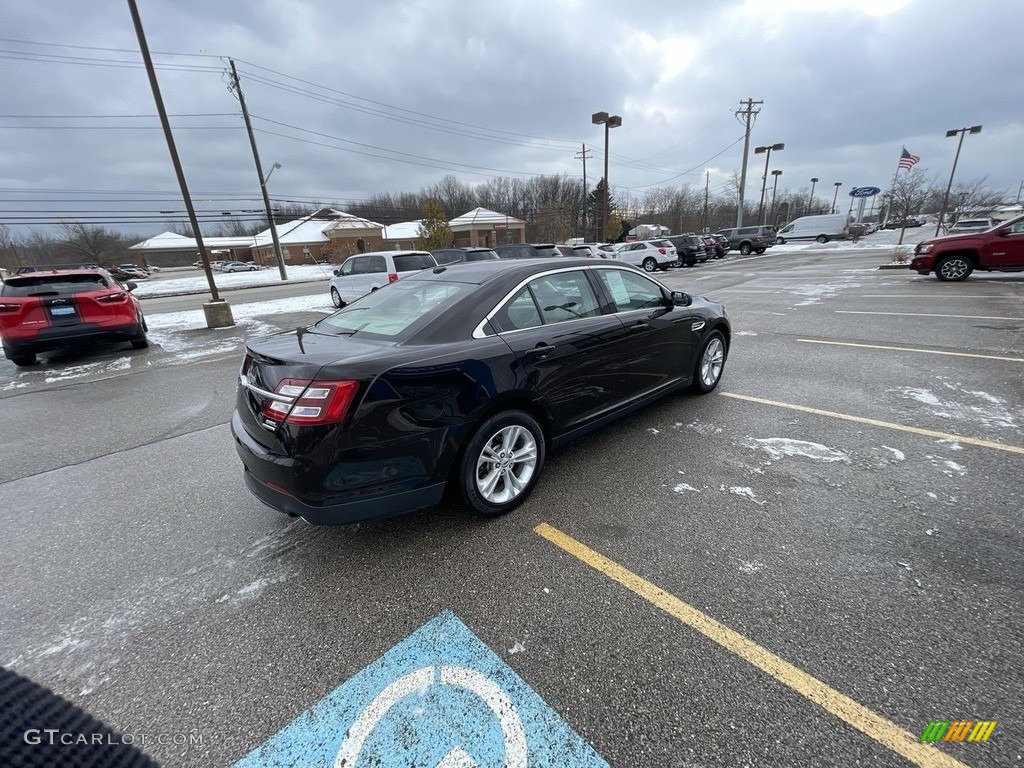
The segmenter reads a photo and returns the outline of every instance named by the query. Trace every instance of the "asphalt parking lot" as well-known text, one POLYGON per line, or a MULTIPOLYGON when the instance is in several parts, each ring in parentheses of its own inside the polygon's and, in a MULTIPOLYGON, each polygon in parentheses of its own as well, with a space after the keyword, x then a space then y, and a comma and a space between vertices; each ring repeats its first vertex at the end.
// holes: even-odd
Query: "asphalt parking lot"
POLYGON ((149 743, 146 750, 165 765, 230 765, 266 743, 246 764, 312 764, 318 754, 374 754, 383 765, 837 766, 1018 766, 1024 753, 1021 601, 1024 581, 1021 511, 1024 507, 1024 276, 982 274, 958 284, 877 268, 878 253, 808 251, 718 262, 664 275, 667 285, 725 301, 735 332, 722 384, 712 395, 672 397, 552 454, 532 498, 508 517, 483 522, 452 506, 347 528, 313 528, 263 508, 246 492, 228 428, 239 354, 225 345, 186 364, 171 364, 159 346, 134 355, 124 370, 66 380, 41 374, 5 389, 17 374, 0 361, 0 399, 5 425, 0 507, 6 545, 0 551, 0 663, 54 688, 125 733, 198 735, 189 745, 149 743), (998 721, 988 742, 921 744, 919 735, 934 720, 998 721))

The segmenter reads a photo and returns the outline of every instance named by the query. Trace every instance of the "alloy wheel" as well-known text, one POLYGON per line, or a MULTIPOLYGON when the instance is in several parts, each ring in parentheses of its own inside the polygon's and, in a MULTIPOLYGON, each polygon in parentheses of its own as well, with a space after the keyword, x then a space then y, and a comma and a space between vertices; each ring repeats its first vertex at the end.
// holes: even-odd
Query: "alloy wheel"
POLYGON ((497 505, 505 504, 516 498, 528 487, 537 467, 538 453, 536 440, 530 430, 520 425, 510 425, 499 430, 486 441, 477 458, 475 476, 477 490, 487 502, 497 505))

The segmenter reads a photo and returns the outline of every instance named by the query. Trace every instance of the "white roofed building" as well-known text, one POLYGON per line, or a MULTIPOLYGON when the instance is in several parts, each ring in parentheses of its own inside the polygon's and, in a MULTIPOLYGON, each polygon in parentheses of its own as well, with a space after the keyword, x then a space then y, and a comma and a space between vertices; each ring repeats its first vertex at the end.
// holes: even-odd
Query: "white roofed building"
POLYGON ((517 218, 478 207, 450 221, 449 225, 454 235, 454 247, 474 246, 493 247, 497 245, 525 242, 525 234, 526 222, 517 218))

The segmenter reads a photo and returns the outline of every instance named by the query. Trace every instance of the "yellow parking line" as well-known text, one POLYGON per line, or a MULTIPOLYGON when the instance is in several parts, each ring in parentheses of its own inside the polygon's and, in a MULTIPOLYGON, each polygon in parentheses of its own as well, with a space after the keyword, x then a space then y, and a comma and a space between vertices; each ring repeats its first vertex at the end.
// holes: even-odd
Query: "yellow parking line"
POLYGON ((1009 444, 1005 444, 948 433, 846 414, 810 407, 792 404, 739 394, 722 392, 723 396, 746 401, 786 408, 803 412, 851 421, 925 436, 999 450, 1024 455, 1024 447, 1009 444))
POLYGON ((853 343, 833 341, 817 340, 797 338, 797 342, 876 349, 901 351, 965 357, 1017 362, 1024 362, 1024 358, 1009 357, 944 351, 892 346, 853 343))
POLYGON ((736 655, 868 736, 876 742, 920 766, 931 768, 966 768, 965 764, 929 745, 919 741, 918 737, 879 715, 751 640, 550 525, 542 523, 533 530, 561 549, 643 598, 656 607, 697 631, 726 650, 736 655))
POLYGON ((929 317, 975 319, 996 320, 1024 320, 1024 318, 1020 317, 990 316, 973 316, 950 314, 926 313, 875 312, 873 311, 858 311, 836 310, 835 313, 846 314, 885 315, 898 316, 929 317))

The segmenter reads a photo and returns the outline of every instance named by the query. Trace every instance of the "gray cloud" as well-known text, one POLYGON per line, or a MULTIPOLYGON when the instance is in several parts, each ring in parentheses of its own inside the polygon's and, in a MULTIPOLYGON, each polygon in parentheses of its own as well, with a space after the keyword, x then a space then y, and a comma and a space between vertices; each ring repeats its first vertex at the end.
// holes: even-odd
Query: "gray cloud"
MULTIPOLYGON (((1016 159, 1024 142, 1024 84, 1016 70, 1016 24, 1009 23, 1005 2, 887 2, 892 11, 872 14, 880 2, 782 0, 715 3, 533 1, 497 5, 450 1, 343 4, 324 2, 141 2, 140 9, 169 112, 223 116, 171 118, 193 196, 214 198, 208 209, 256 207, 259 188, 235 99, 226 91, 223 56, 237 58, 265 165, 282 162, 270 185, 275 197, 351 200, 382 192, 415 191, 451 172, 470 184, 496 175, 582 173, 573 155, 583 141, 595 152, 587 176, 595 182, 603 150, 603 131, 589 119, 599 109, 623 115, 623 126, 611 132, 611 181, 620 192, 639 194, 654 185, 702 184, 705 166, 714 169, 713 190, 741 165, 741 128, 733 115, 743 97, 764 100, 751 143, 786 142, 771 164, 783 172, 780 188, 803 189, 815 175, 822 185, 888 184, 902 145, 922 157, 921 166, 945 178, 957 144, 944 130, 981 123, 983 134, 967 137, 957 174, 960 180, 984 176, 1014 197, 1023 173, 1016 159), (246 203, 226 197, 231 192, 254 199, 246 203)), ((4 115, 151 115, 155 113, 126 4, 24 3, 0 0, 6 38, 50 45, 4 42, 4 115)), ((181 209, 181 203, 142 201, 148 191, 176 192, 176 184, 156 118, 62 119, 0 117, 0 199, 5 210, 35 210, 38 216, 102 207, 78 193, 29 195, 6 190, 126 190, 141 201, 109 204, 127 210, 181 209), (32 196, 53 198, 53 203, 14 203, 32 196)), ((756 193, 763 167, 752 155, 748 197, 756 193)), ((137 229, 151 233, 165 228, 154 223, 137 229)))

